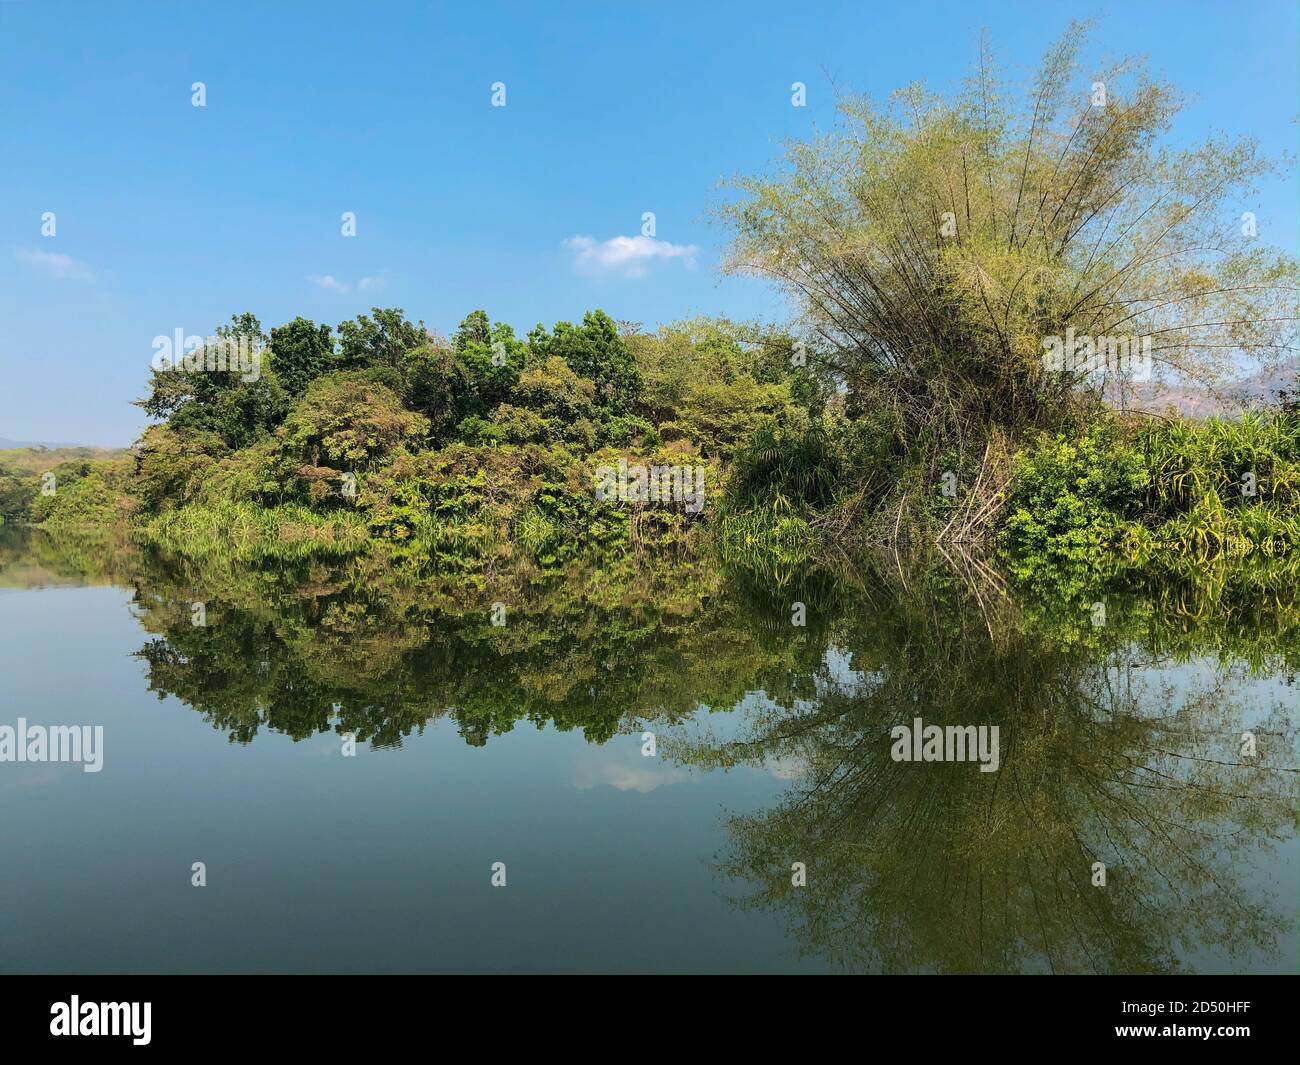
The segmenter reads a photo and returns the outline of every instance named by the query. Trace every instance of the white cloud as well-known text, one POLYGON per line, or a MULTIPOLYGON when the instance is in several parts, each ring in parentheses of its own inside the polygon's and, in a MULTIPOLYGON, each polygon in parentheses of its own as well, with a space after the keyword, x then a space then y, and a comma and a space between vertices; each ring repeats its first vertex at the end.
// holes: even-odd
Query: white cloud
POLYGON ((585 759, 575 770, 572 782, 574 787, 583 791, 602 786, 612 787, 619 791, 633 791, 645 794, 667 785, 692 780, 691 774, 683 768, 661 764, 656 765, 636 754, 627 759, 604 757, 585 759))
POLYGON ((324 289, 341 293, 350 293, 354 287, 362 291, 378 289, 385 283, 383 278, 370 276, 363 277, 354 285, 350 282, 338 279, 332 275, 309 275, 307 280, 324 289))
POLYGON ((308 280, 320 287, 329 290, 345 293, 349 292, 352 286, 348 283, 340 281, 331 275, 309 275, 308 280))
POLYGON ((85 265, 65 254, 46 252, 38 250, 20 249, 15 253, 18 260, 34 267, 52 277, 62 280, 78 280, 93 281, 95 276, 85 265))
POLYGON ((699 249, 694 245, 680 245, 646 236, 617 236, 599 243, 590 236, 570 237, 562 243, 573 253, 575 266, 579 271, 595 274, 613 273, 628 277, 646 277, 648 264, 657 259, 682 259, 688 269, 694 269, 699 249))
POLYGON ((770 758, 763 761, 763 768, 772 776, 778 779, 786 781, 797 780, 808 772, 809 766, 805 760, 798 758, 770 758))

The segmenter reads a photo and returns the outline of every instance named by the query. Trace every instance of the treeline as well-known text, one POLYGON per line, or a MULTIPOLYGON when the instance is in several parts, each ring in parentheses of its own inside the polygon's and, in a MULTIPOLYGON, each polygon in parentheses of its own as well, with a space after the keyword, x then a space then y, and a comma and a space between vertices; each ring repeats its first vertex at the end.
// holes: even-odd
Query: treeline
POLYGON ((239 314, 218 332, 263 351, 259 372, 154 369, 140 406, 156 419, 131 452, 105 461, 79 455, 0 468, 0 513, 6 521, 62 526, 128 526, 183 553, 289 557, 352 554, 377 548, 417 570, 474 570, 522 554, 547 567, 585 552, 692 543, 708 525, 725 552, 749 564, 789 567, 830 546, 998 541, 1012 556, 1012 573, 1075 593, 1118 568, 1214 559, 1290 558, 1300 546, 1300 421, 1292 405, 1231 420, 1125 417, 1082 396, 1056 430, 992 439, 980 456, 939 440, 911 440, 888 409, 854 409, 843 379, 819 353, 781 330, 702 317, 647 333, 598 311, 517 337, 510 326, 473 311, 447 339, 393 309, 376 309, 332 329, 300 317, 265 334, 255 315, 239 314), (703 470, 705 507, 693 508, 676 499, 601 499, 597 471, 619 461, 703 470))
POLYGON ((597 498, 594 470, 620 461, 704 470, 710 510, 722 503, 733 459, 761 434, 802 437, 822 426, 835 402, 833 381, 808 366, 793 338, 777 329, 702 318, 644 333, 599 311, 518 337, 510 326, 476 310, 446 339, 407 319, 400 308, 377 309, 332 329, 300 317, 265 334, 254 314, 239 314, 217 332, 263 354, 257 371, 154 368, 141 407, 158 422, 146 430, 127 461, 56 469, 57 492, 43 497, 28 483, 9 507, 8 519, 83 525, 131 524, 163 540, 256 552, 350 549, 380 540, 406 561, 465 567, 524 548, 547 564, 587 547, 673 542, 687 537, 700 515, 673 500, 633 501, 597 498))
MULTIPOLYGON (((32 447, 0 450, 0 524, 45 524, 56 511, 56 503, 63 514, 88 510, 84 498, 79 504, 66 494, 60 500, 56 491, 60 484, 69 487, 84 482, 79 492, 83 494, 104 487, 107 471, 125 454, 122 449, 79 447, 46 448, 32 447)), ((115 515, 118 509, 105 497, 105 513, 115 515)))

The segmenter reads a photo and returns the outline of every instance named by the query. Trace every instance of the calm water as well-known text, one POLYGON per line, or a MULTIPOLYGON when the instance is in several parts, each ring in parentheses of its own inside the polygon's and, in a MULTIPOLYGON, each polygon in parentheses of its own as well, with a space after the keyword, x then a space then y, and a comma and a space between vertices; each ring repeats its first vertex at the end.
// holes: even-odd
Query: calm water
POLYGON ((724 572, 710 563, 645 559, 546 578, 525 569, 469 581, 411 580, 376 564, 189 563, 117 544, 59 542, 11 531, 0 537, 0 724, 103 725, 103 771, 68 764, 0 762, 0 969, 6 972, 623 971, 1293 971, 1297 970, 1296 648, 1285 611, 1191 611, 1185 589, 1109 592, 1102 625, 1085 604, 1006 597, 953 571, 890 576, 887 569, 762 577, 724 572), (968 763, 893 761, 890 728, 918 717, 931 724, 999 725, 1000 769, 989 774, 968 763), (193 862, 206 863, 206 887, 191 886, 193 862), (1257 754, 1240 756, 1244 730, 1256 736, 1257 754), (506 886, 491 885, 494 862, 506 863, 506 886), (792 885, 792 864, 806 866, 807 885, 792 885), (356 733, 356 756, 344 755, 344 733, 356 733))

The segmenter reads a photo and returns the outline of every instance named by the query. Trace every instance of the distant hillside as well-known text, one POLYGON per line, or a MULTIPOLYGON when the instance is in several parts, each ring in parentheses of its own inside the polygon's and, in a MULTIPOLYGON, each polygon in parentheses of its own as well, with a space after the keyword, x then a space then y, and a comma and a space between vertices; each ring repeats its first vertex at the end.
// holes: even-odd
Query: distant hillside
POLYGON ((10 447, 7 441, 0 440, 0 469, 30 474, 40 474, 65 462, 76 460, 98 460, 111 459, 124 453, 127 449, 88 447, 74 445, 54 448, 22 446, 10 447))
POLYGON ((1161 412, 1171 407, 1187 417, 1207 417, 1236 414, 1248 409, 1275 408, 1279 406, 1278 392, 1283 390, 1300 394, 1300 383, 1295 366, 1261 373, 1229 382, 1214 390, 1192 385, 1148 385, 1138 389, 1137 406, 1145 410, 1161 412))
POLYGON ((84 445, 68 443, 21 441, 0 437, 0 450, 29 448, 64 449, 80 448, 84 445))

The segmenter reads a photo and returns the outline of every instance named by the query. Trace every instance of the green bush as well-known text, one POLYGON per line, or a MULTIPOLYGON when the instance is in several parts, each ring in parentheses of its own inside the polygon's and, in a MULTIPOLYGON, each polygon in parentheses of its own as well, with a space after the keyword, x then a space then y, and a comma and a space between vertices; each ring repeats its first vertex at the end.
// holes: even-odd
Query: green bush
POLYGON ((804 509, 831 505, 844 482, 843 464, 831 438, 819 422, 806 427, 786 427, 771 421, 761 425, 735 455, 728 485, 728 504, 737 509, 775 504, 804 509))
POLYGON ((1004 541, 1023 558, 1039 557, 1057 562, 1095 561, 1114 547, 1125 522, 1137 515, 1150 478, 1142 454, 1125 442, 1117 424, 1103 421, 1073 442, 1062 436, 1040 438, 1035 446, 1017 456, 1003 533, 1004 541))

